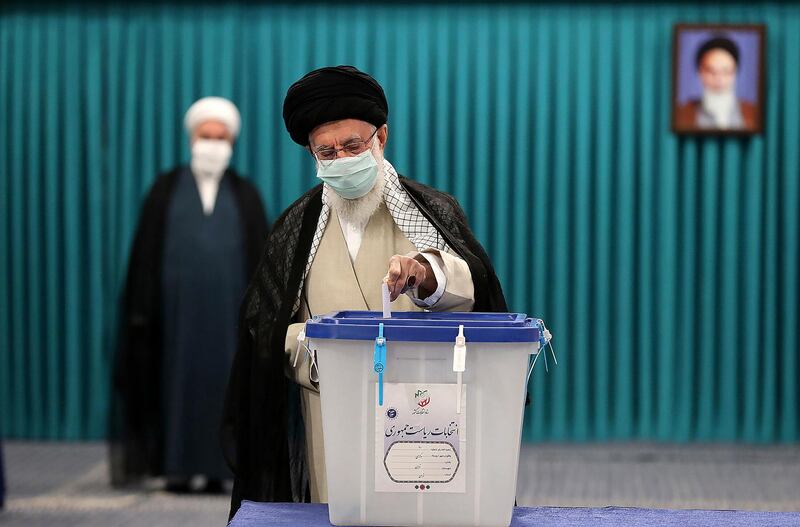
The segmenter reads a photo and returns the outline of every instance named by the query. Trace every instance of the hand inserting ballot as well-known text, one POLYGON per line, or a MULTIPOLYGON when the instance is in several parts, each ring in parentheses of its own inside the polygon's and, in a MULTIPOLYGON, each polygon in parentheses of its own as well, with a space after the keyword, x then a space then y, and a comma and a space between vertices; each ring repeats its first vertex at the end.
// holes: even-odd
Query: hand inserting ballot
POLYGON ((395 300, 402 294, 417 286, 419 298, 426 298, 437 289, 437 281, 429 262, 418 253, 410 253, 406 255, 395 255, 390 259, 388 271, 384 281, 388 285, 391 301, 395 300))

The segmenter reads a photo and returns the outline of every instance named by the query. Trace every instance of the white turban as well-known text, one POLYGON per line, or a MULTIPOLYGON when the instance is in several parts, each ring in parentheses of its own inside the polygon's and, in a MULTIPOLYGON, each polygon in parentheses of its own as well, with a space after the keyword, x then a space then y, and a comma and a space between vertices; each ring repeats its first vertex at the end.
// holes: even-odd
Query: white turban
POLYGON ((190 136, 193 134, 195 128, 202 123, 211 120, 219 121, 226 125, 233 139, 237 138, 239 133, 241 124, 239 112, 234 104, 229 100, 219 97, 205 97, 195 101, 185 114, 185 127, 190 136))

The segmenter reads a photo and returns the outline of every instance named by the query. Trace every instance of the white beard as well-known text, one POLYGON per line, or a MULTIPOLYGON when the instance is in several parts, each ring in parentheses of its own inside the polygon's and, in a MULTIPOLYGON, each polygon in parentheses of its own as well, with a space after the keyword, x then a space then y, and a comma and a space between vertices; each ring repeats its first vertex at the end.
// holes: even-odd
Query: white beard
POLYGON ((343 198, 331 188, 327 194, 328 203, 341 219, 350 224, 363 229, 371 217, 378 209, 383 201, 383 192, 385 185, 385 174, 383 154, 377 141, 373 144, 372 153, 376 160, 378 167, 378 173, 373 186, 368 193, 359 198, 351 199, 343 198))
POLYGON ((727 128, 730 124, 731 119, 736 103, 736 97, 733 89, 723 92, 713 92, 705 90, 702 97, 702 108, 711 115, 719 128, 727 128))

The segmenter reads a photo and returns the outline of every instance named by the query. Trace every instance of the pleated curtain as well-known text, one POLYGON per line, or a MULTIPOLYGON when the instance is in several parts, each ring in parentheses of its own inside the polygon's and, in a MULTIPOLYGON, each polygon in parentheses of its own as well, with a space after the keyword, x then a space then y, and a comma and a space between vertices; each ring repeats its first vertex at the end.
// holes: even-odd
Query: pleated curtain
POLYGON ((119 296, 141 201, 158 173, 188 160, 188 140, 182 127, 183 113, 197 97, 216 94, 234 100, 244 121, 232 164, 258 185, 271 219, 316 181, 313 163, 284 131, 280 110, 286 88, 308 70, 325 65, 350 63, 374 75, 383 84, 390 103, 388 157, 401 173, 456 195, 496 266, 512 310, 543 318, 552 330, 559 365, 538 363, 532 377, 523 438, 534 441, 623 440, 789 442, 800 440, 798 340, 798 211, 800 207, 800 9, 799 3, 450 3, 112 4, 71 2, 69 6, 28 4, 0 7, 0 433, 12 438, 95 439, 104 437, 119 296), (765 132, 751 138, 677 137, 670 132, 672 26, 678 22, 751 22, 767 24, 765 132))

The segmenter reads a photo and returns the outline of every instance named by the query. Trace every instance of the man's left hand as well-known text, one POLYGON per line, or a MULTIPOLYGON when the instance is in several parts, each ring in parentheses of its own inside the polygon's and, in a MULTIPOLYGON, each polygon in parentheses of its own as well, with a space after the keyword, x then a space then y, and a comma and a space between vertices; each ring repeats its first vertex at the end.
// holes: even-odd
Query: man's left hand
POLYGON ((384 280, 388 285, 391 301, 395 300, 402 294, 414 287, 419 287, 418 296, 425 299, 436 290, 438 285, 430 263, 423 257, 415 258, 411 256, 394 255, 390 260, 387 274, 384 280))

